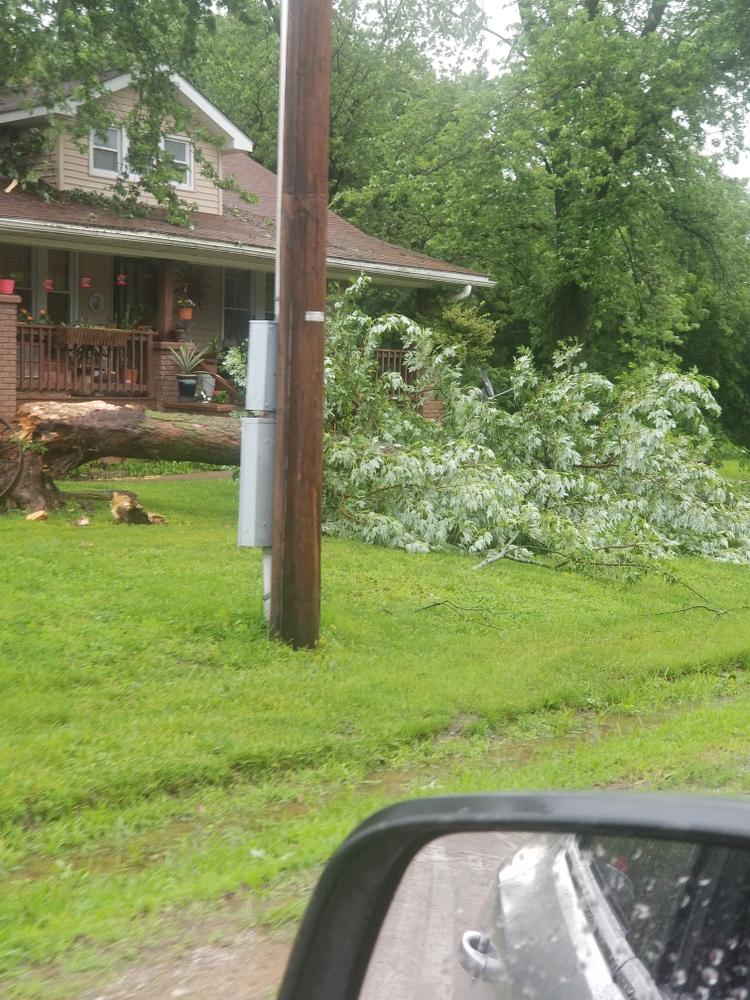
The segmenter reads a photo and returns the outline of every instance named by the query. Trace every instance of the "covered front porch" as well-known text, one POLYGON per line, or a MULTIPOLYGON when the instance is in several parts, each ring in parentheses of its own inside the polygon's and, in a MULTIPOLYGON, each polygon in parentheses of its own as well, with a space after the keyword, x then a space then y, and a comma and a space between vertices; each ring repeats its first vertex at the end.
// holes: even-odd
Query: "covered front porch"
POLYGON ((34 325, 127 330, 150 329, 162 340, 175 340, 188 334, 191 340, 202 345, 228 346, 246 335, 248 320, 271 318, 273 311, 273 281, 272 260, 265 270, 243 260, 243 266, 212 265, 162 257, 95 252, 88 249, 0 242, 0 277, 16 276, 15 292, 20 298, 19 318, 34 325), (191 319, 180 320, 176 303, 180 297, 187 297, 195 303, 191 319))
POLYGON ((19 402, 49 398, 104 398, 143 401, 144 405, 159 407, 175 400, 174 363, 167 346, 183 339, 217 352, 247 337, 248 321, 273 317, 273 272, 248 265, 235 267, 44 245, 26 245, 20 243, 0 243, 0 276, 15 277, 15 294, 20 300, 15 321, 15 389, 19 402), (187 319, 177 304, 182 297, 195 303, 187 319))

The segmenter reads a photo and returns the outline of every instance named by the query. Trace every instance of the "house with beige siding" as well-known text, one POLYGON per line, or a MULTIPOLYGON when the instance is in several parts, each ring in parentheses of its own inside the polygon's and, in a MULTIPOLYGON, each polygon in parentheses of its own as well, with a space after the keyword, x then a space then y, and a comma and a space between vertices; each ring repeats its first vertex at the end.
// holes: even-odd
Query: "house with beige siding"
MULTIPOLYGON (((180 100, 207 138, 200 142, 165 123, 162 141, 181 177, 174 186, 191 206, 188 226, 172 225, 158 206, 142 216, 125 217, 94 196, 110 194, 118 177, 128 177, 128 138, 125 120, 139 100, 128 74, 112 74, 103 82, 109 127, 78 140, 63 126, 75 113, 74 101, 51 109, 33 106, 27 95, 0 94, 0 143, 12 141, 25 128, 54 123, 53 137, 38 167, 48 189, 47 197, 5 182, 0 190, 0 278, 14 274, 19 319, 15 366, 18 398, 117 396, 154 401, 160 345, 187 337, 197 343, 227 345, 247 337, 248 320, 273 317, 276 176, 252 159, 253 141, 183 78, 173 77, 180 100), (239 188, 256 196, 253 205, 215 184, 200 169, 199 158, 210 165, 219 179, 233 178, 239 188), (192 320, 183 323, 177 317, 176 300, 183 291, 196 302, 192 320)), ((487 286, 492 283, 483 275, 373 238, 330 212, 328 222, 328 273, 331 279, 350 279, 364 272, 378 282, 417 288, 487 286)), ((0 356, 0 372, 11 363, 0 356)))

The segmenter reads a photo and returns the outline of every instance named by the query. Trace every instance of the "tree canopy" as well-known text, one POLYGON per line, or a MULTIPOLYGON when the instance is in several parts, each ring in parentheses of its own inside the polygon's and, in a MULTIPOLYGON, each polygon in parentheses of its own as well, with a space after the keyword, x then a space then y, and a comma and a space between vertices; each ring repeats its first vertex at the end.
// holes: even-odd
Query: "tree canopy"
MULTIPOLYGON (((490 72, 481 7, 475 0, 338 0, 334 6, 330 187, 332 207, 372 234, 487 272, 497 283, 484 302, 496 330, 494 365, 507 368, 519 347, 532 346, 540 363, 549 364, 559 340, 578 339, 588 363, 608 376, 656 358, 696 366, 719 379, 718 395, 731 434, 750 439, 742 414, 750 399, 746 330, 750 327, 750 204, 746 187, 722 174, 721 161, 738 153, 750 100, 750 28, 746 0, 519 0, 517 23, 509 29, 502 66, 490 72)), ((173 169, 157 142, 164 116, 185 117, 169 79, 174 71, 186 76, 256 141, 256 158, 275 167, 278 87, 279 0, 136 0, 124 5, 88 0, 12 0, 0 7, 0 85, 34 90, 50 103, 72 90, 80 105, 73 125, 80 137, 103 123, 98 102, 103 72, 128 69, 145 100, 133 115, 131 156, 141 171, 140 185, 178 217, 185 212, 171 183, 173 169)), ((9 171, 7 150, 0 153, 0 173, 9 171)))

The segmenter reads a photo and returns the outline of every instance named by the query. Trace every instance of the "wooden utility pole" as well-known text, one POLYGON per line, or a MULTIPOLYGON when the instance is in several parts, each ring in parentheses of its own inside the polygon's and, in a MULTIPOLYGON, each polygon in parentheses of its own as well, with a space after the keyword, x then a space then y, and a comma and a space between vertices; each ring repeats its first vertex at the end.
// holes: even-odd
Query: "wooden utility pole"
POLYGON ((278 342, 276 447, 273 515, 270 632, 298 648, 314 645, 319 637, 320 611, 320 550, 324 387, 323 383, 330 105, 331 29, 331 0, 283 0, 282 23, 278 246, 277 260, 278 342))

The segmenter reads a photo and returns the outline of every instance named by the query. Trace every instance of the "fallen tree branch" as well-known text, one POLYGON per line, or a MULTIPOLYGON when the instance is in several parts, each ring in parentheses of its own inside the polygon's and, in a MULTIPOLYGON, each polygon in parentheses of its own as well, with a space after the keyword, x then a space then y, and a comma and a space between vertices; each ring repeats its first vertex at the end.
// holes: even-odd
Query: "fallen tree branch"
POLYGON ((472 622, 476 624, 498 630, 502 630, 502 628, 489 622, 472 618, 465 618, 461 613, 466 611, 484 614, 489 613, 487 608, 479 607, 470 607, 459 605, 449 600, 442 600, 417 608, 413 609, 413 613, 417 613, 423 611, 445 606, 454 611, 461 616, 463 620, 472 622))
POLYGON ((719 616, 729 613, 729 609, 714 608, 706 604, 698 604, 683 608, 666 611, 652 613, 648 616, 663 616, 688 612, 694 610, 705 610, 719 616))

